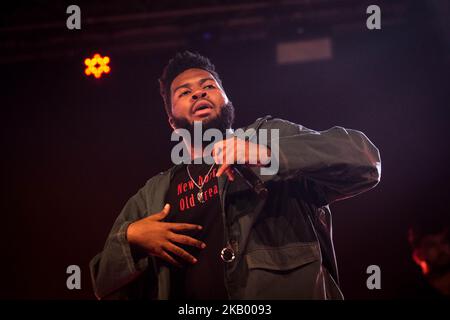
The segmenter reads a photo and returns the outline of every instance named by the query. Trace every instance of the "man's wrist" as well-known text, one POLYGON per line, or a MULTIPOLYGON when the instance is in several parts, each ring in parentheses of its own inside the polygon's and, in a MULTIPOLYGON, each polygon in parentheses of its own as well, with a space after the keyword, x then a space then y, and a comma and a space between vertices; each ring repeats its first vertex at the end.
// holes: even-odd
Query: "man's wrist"
POLYGON ((135 228, 134 222, 133 222, 128 225, 125 235, 126 235, 126 238, 129 244, 135 244, 135 228))
POLYGON ((271 158, 271 150, 268 146, 262 145, 260 145, 262 144, 258 145, 257 152, 258 166, 262 167, 266 167, 270 166, 271 158), (261 153, 260 151, 262 151, 262 155, 261 153))

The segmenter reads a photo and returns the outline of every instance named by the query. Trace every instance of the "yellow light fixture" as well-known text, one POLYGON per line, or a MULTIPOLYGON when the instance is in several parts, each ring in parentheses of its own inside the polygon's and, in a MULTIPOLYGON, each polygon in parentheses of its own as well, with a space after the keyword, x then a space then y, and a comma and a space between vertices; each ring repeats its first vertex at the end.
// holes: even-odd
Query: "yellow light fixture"
POLYGON ((108 65, 109 61, 110 63, 110 58, 107 56, 103 57, 99 54, 97 53, 91 58, 87 58, 83 61, 86 66, 85 73, 87 76, 94 75, 95 78, 99 78, 101 77, 103 73, 108 74, 111 70, 111 69, 108 65))

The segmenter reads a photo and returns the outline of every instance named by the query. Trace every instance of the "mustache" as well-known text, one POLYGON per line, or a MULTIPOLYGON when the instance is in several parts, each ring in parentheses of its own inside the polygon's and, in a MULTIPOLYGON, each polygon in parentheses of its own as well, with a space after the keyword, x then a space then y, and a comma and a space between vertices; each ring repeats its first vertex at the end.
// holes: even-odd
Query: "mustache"
MULTIPOLYGON (((220 112, 216 117, 209 120, 203 122, 203 130, 207 130, 209 128, 214 128, 219 129, 222 133, 233 126, 235 114, 234 113, 234 107, 231 101, 230 101, 221 108, 220 107, 220 112)), ((174 123, 176 128, 181 128, 186 129, 193 134, 193 127, 194 129, 193 123, 190 123, 186 118, 180 117, 173 117, 174 123)))

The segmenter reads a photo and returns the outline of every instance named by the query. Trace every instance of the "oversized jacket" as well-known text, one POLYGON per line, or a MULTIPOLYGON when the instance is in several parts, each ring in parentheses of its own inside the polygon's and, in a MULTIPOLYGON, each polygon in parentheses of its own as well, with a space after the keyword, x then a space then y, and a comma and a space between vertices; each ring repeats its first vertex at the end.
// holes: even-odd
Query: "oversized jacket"
MULTIPOLYGON (((224 264, 224 283, 230 299, 343 299, 338 283, 338 274, 332 238, 330 203, 356 195, 372 188, 380 181, 381 165, 379 151, 362 132, 336 126, 324 131, 314 131, 288 121, 265 116, 244 129, 279 129, 279 169, 277 174, 269 176, 259 176, 268 190, 268 196, 264 198, 257 195, 242 179, 230 182, 225 174, 218 178, 225 242, 235 251, 235 260, 224 264)), ((130 223, 161 211, 171 179, 181 165, 176 166, 151 178, 126 204, 114 224, 101 253, 95 256, 90 263, 91 275, 95 294, 98 299, 168 299, 171 279, 169 269, 156 257, 142 254, 129 245, 126 238, 126 230, 130 223)), ((259 169, 254 167, 253 172, 260 175, 259 169)))

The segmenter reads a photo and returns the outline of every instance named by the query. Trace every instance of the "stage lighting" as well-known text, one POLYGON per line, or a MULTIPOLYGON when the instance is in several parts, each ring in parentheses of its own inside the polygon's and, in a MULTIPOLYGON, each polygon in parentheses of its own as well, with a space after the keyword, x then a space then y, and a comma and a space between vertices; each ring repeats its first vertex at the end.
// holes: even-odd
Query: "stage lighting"
POLYGON ((92 58, 87 58, 83 61, 86 66, 85 73, 88 76, 92 75, 96 78, 100 78, 101 77, 103 73, 108 74, 109 73, 111 69, 108 65, 111 59, 107 56, 103 57, 99 54, 95 54, 92 58))

